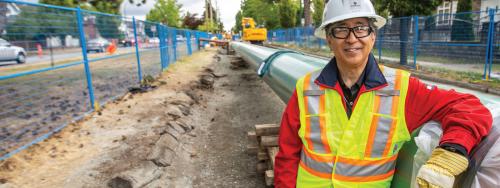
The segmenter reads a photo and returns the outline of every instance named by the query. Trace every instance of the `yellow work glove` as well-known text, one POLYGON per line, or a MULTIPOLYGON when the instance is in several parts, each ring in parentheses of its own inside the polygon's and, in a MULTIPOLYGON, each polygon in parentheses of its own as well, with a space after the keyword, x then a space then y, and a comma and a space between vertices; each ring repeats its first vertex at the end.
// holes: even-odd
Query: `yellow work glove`
POLYGON ((435 148, 430 158, 421 168, 418 173, 417 178, 417 183, 420 188, 452 188, 455 180, 455 177, 463 172, 467 169, 468 165, 468 160, 465 156, 440 148, 435 148))

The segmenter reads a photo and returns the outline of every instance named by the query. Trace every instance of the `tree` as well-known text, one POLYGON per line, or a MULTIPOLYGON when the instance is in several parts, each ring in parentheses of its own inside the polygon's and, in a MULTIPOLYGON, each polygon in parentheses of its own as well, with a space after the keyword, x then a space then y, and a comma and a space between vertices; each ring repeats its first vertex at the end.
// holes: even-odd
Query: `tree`
POLYGON ((199 15, 196 13, 192 14, 188 11, 184 17, 183 20, 182 27, 192 29, 190 30, 194 30, 198 28, 198 26, 202 25, 203 24, 203 20, 197 17, 199 15))
MULTIPOLYGON (((244 0, 242 3, 242 17, 248 17, 253 18, 258 25, 264 25, 268 29, 275 29, 280 27, 280 17, 278 8, 278 4, 274 1, 270 0, 244 0)), ((241 18, 237 23, 241 26, 241 18)))
MULTIPOLYGON (((412 0, 374 0, 375 7, 378 12, 388 11, 393 17, 402 17, 414 15, 429 15, 435 10, 438 5, 442 3, 442 0, 422 0, 418 1, 412 0)), ((400 33, 400 64, 405 65, 407 64, 407 54, 406 52, 409 32, 410 24, 410 18, 404 19, 399 19, 400 33)))
MULTIPOLYGON (((21 13, 14 17, 13 21, 7 22, 6 28, 9 40, 34 40, 43 43, 45 38, 57 36, 64 40, 66 35, 73 35, 78 33, 76 22, 76 16, 74 11, 70 11, 44 7, 21 6, 20 5, 21 13)), ((41 0, 40 3, 49 4, 60 6, 72 7, 76 6, 72 0, 41 0)))
POLYGON ((220 26, 221 24, 217 14, 217 12, 213 7, 211 3, 211 1, 205 1, 205 10, 202 17, 203 25, 199 25, 201 26, 197 28, 200 30, 210 32, 216 32, 221 31, 224 29, 220 30, 220 26))
POLYGON ((313 22, 315 27, 319 27, 321 25, 322 21, 323 12, 325 4, 324 5, 324 0, 313 0, 313 5, 314 9, 313 16, 313 22))
POLYGON ((241 10, 239 11, 238 12, 235 17, 235 26, 233 26, 233 32, 236 33, 240 33, 238 32, 242 30, 242 21, 243 15, 242 17, 242 12, 241 10))
POLYGON ((97 10, 95 11, 111 14, 119 14, 120 7, 123 1, 124 0, 91 0, 87 1, 97 10))
POLYGON ((296 19, 296 14, 295 14, 298 10, 298 6, 291 0, 282 0, 280 4, 279 5, 279 15, 281 26, 284 28, 289 28, 297 26, 295 21, 296 19))
POLYGON ((159 22, 172 27, 179 27, 180 15, 180 8, 183 6, 179 4, 178 5, 177 0, 158 0, 153 7, 146 16, 146 20, 154 22, 159 22))
POLYGON ((311 11, 311 7, 310 5, 311 1, 309 0, 304 0, 304 12, 305 26, 308 27, 312 26, 312 20, 311 11))
POLYGON ((40 0, 39 3, 46 4, 54 5, 58 6, 71 7, 76 7, 78 3, 73 0, 40 0))
POLYGON ((473 23, 472 14, 463 14, 465 13, 459 14, 462 12, 467 12, 472 11, 472 1, 470 0, 459 0, 457 6, 457 14, 455 14, 455 18, 454 18, 452 23, 451 40, 454 41, 470 41, 474 40, 473 23))

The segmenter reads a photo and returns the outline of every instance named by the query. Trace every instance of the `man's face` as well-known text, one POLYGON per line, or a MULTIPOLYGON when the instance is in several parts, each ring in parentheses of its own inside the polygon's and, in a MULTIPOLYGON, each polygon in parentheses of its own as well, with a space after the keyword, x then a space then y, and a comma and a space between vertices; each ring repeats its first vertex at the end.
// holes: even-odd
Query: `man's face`
POLYGON ((372 49, 375 42, 376 36, 374 32, 371 32, 367 37, 357 38, 356 36, 360 37, 364 36, 363 31, 358 30, 356 34, 356 35, 348 29, 348 34, 347 38, 341 34, 345 34, 346 28, 352 28, 360 26, 369 26, 369 22, 367 18, 353 18, 335 23, 327 29, 327 36, 326 38, 330 48, 334 54, 338 63, 348 67, 353 67, 363 66, 367 63, 368 57, 372 49), (332 34, 332 32, 336 31, 338 37, 345 38, 343 39, 335 38, 332 34))

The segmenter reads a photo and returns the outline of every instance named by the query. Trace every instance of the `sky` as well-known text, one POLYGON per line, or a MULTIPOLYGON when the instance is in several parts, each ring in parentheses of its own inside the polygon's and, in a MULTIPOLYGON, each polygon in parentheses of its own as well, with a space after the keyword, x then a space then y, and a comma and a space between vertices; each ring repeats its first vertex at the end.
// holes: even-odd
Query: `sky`
MULTIPOLYGON (((212 0, 213 5, 217 4, 219 8, 221 16, 221 20, 224 26, 224 30, 228 31, 234 26, 235 22, 235 17, 240 7, 241 0, 212 0)), ((156 0, 147 0, 147 4, 138 7, 129 3, 128 0, 124 0, 121 9, 122 14, 128 16, 134 16, 138 19, 145 20, 145 17, 149 10, 153 8, 156 0)), ((204 8, 204 0, 177 0, 178 4, 182 4, 181 12, 181 16, 185 14, 189 10, 190 13, 198 13, 199 17, 203 14, 204 8)), ((34 2, 38 2, 38 0, 24 0, 22 1, 34 2)))

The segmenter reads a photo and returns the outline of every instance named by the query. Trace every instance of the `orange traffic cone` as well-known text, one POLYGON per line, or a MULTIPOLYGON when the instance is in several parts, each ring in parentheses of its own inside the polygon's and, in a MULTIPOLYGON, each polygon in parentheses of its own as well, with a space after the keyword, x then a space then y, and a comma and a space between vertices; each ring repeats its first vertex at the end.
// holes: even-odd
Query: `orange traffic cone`
POLYGON ((111 55, 115 53, 117 48, 114 42, 113 42, 108 46, 107 51, 110 55, 111 55))

